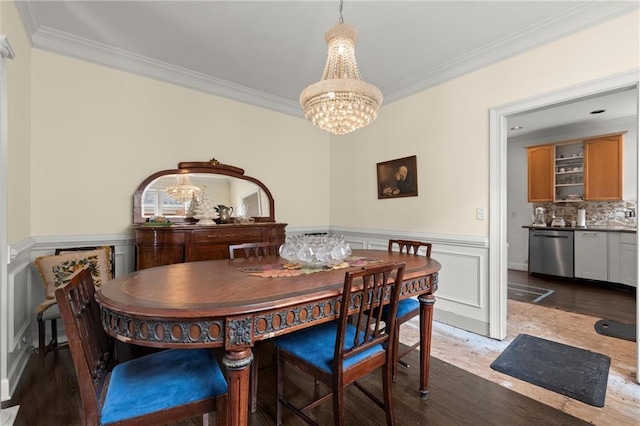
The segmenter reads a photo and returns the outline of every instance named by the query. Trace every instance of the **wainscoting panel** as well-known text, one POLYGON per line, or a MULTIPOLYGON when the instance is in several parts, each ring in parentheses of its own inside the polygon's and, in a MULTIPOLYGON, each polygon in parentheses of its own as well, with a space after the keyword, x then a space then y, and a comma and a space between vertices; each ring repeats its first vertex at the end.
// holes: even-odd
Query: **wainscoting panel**
POLYGON ((29 280, 29 263, 24 262, 14 271, 8 277, 8 298, 14 302, 9 305, 8 350, 12 352, 20 348, 22 335, 26 332, 30 319, 30 298, 31 290, 28 284, 29 280))
POLYGON ((7 270, 8 299, 6 317, 8 334, 6 338, 6 353, 2 355, 6 361, 6 376, 2 377, 3 387, 2 392, 3 396, 12 394, 28 361, 30 340, 30 325, 35 316, 34 309, 32 305, 31 268, 31 261, 30 252, 33 247, 33 241, 26 241, 20 245, 21 250, 12 250, 12 258, 7 270))
POLYGON ((482 271, 481 265, 482 261, 482 256, 478 254, 466 254, 432 249, 432 256, 440 262, 443 266, 439 278, 439 288, 437 294, 439 299, 461 304, 466 305, 473 308, 482 309, 481 290, 478 279, 482 271))

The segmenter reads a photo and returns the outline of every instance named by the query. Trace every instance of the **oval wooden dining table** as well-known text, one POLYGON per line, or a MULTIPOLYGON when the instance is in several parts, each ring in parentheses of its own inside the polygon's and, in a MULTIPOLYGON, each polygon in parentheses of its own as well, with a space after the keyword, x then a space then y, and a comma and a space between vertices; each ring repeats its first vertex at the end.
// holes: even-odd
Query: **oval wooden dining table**
MULTIPOLYGON (((294 276, 265 277, 252 274, 271 270, 277 263, 287 263, 283 258, 272 256, 258 259, 215 260, 183 263, 146 269, 124 275, 102 285, 96 292, 96 298, 101 307, 102 324, 108 334, 123 342, 152 347, 185 349, 205 347, 224 348, 223 363, 227 370, 229 385, 229 416, 232 425, 246 425, 248 421, 249 391, 249 368, 253 358, 252 348, 255 342, 268 339, 335 319, 338 314, 345 272, 359 266, 294 276)), ((435 259, 417 255, 376 250, 353 250, 352 256, 362 257, 366 263, 389 262, 406 262, 401 298, 417 296, 421 303, 420 321, 421 339, 420 391, 423 398, 427 397, 434 295, 438 285, 438 272, 441 266, 435 259)))

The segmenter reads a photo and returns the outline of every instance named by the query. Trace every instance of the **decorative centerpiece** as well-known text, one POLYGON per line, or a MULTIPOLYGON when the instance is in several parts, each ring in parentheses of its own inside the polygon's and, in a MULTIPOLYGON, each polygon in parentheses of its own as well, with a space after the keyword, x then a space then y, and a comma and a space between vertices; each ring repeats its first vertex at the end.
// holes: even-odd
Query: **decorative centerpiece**
POLYGON ((196 215, 195 213, 192 218, 198 219, 197 225, 216 225, 213 219, 216 215, 215 208, 212 204, 206 191, 206 185, 204 185, 202 193, 201 198, 195 210, 196 215))
POLYGON ((345 242, 343 235, 327 234, 320 235, 293 235, 287 236, 284 244, 280 247, 279 252, 281 256, 290 262, 313 267, 322 267, 326 266, 331 267, 339 265, 351 254, 351 248, 349 244, 345 242))

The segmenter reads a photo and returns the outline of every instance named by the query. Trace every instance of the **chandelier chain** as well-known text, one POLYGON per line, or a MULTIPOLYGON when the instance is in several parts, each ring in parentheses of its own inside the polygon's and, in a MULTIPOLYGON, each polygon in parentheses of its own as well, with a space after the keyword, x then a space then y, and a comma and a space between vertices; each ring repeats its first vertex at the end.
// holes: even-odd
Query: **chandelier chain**
POLYGON ((339 11, 340 16, 339 21, 340 24, 344 23, 343 15, 342 10, 343 12, 343 0, 340 0, 339 11))

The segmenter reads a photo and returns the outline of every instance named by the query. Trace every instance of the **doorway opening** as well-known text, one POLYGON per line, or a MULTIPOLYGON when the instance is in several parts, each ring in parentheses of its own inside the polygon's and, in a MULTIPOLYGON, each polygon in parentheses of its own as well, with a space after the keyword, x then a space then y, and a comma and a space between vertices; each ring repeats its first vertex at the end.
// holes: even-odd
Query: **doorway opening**
MULTIPOLYGON (((601 79, 588 83, 504 105, 490 110, 490 208, 489 259, 490 337, 503 340, 507 334, 507 307, 508 259, 507 226, 508 219, 507 204, 507 141, 508 131, 507 120, 511 117, 565 103, 573 102, 604 93, 634 88, 636 96, 636 128, 638 124, 638 70, 601 79)), ((636 154, 636 167, 640 163, 636 154)), ((640 316, 636 309, 636 320, 640 316)), ((640 367, 640 355, 637 363, 640 367)), ((640 304, 636 299, 636 306, 640 304)), ((636 201, 638 195, 636 190, 636 201)))

